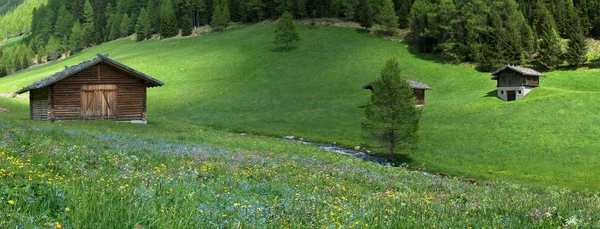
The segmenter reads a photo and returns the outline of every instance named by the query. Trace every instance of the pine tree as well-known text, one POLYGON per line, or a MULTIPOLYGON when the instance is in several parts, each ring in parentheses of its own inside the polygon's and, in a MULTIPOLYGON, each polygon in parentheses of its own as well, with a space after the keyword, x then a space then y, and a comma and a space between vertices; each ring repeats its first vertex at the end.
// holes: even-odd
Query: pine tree
POLYGON ((57 39, 53 36, 51 36, 47 43, 45 47, 45 51, 44 53, 47 57, 49 61, 58 60, 56 59, 60 58, 60 43, 58 39, 57 39))
POLYGON ((160 11, 161 11, 160 18, 161 23, 160 24, 160 33, 162 38, 167 38, 176 36, 178 33, 178 25, 173 6, 171 0, 165 0, 161 6, 160 11))
POLYGON ((380 17, 380 23, 385 27, 387 32, 391 33, 394 29, 398 28, 398 17, 395 12, 394 7, 395 9, 394 4, 392 0, 384 0, 384 3, 380 17))
POLYGON ((94 12, 92 6, 90 2, 90 0, 86 0, 84 6, 84 14, 83 12, 84 19, 84 23, 93 23, 94 21, 94 12))
POLYGON ((94 12, 89 0, 86 0, 84 6, 84 12, 83 14, 84 18, 84 22, 83 27, 85 36, 84 39, 84 47, 87 47, 93 43, 94 39, 95 30, 94 23, 94 12))
POLYGON ((108 40, 114 40, 120 37, 121 30, 120 25, 121 27, 122 15, 120 14, 114 13, 116 14, 111 15, 111 19, 110 17, 108 24, 107 22, 108 36, 108 40))
POLYGON ((212 16, 210 26, 216 31, 220 31, 224 30, 228 27, 229 19, 229 14, 226 0, 220 0, 222 1, 218 1, 212 16))
POLYGON ((286 11, 279 19, 276 26, 275 33, 275 39, 274 43, 281 43, 285 44, 285 51, 288 51, 288 43, 301 40, 295 26, 292 15, 286 11))
POLYGON ((193 28, 192 22, 189 15, 188 14, 184 14, 181 19, 181 26, 182 36, 188 36, 192 34, 193 28))
POLYGON ((300 19, 304 19, 305 16, 307 16, 306 0, 296 0, 295 3, 295 10, 296 14, 300 19))
POLYGON ((54 35, 63 38, 61 37, 66 37, 70 32, 74 22, 74 17, 68 12, 64 6, 59 9, 59 10, 56 24, 54 30, 54 35))
POLYGON ((398 9, 397 11, 397 15, 399 18, 399 27, 405 29, 403 28, 408 28, 409 24, 409 20, 408 20, 410 12, 413 2, 412 0, 400 0, 396 5, 398 9))
POLYGON ((129 17, 126 13, 122 18, 121 20, 120 29, 120 37, 125 37, 129 35, 130 21, 129 17))
POLYGON ((368 33, 369 29, 373 26, 373 21, 374 17, 371 5, 368 0, 359 0, 359 2, 357 8, 357 19, 360 25, 360 26, 365 28, 365 33, 368 33))
POLYGON ((389 153, 391 159, 393 160, 396 150, 404 150, 412 148, 418 140, 417 130, 420 117, 420 112, 416 106, 416 99, 413 93, 413 90, 407 81, 401 77, 397 59, 392 59, 387 61, 381 72, 381 77, 374 82, 373 86, 373 90, 369 104, 366 106, 365 113, 367 121, 362 124, 363 129, 368 132, 370 138, 374 140, 389 153))
POLYGON ((581 20, 573 4, 572 0, 568 0, 567 4, 568 10, 568 23, 569 27, 566 31, 566 35, 569 40, 568 44, 567 53, 565 54, 565 58, 569 65, 578 67, 585 63, 587 59, 587 53, 588 49, 583 26, 581 24, 581 20))
POLYGON ((137 41, 141 41, 145 39, 150 37, 152 34, 151 35, 150 21, 149 17, 145 8, 142 8, 142 9, 138 17, 137 23, 136 26, 136 39, 137 41))
POLYGON ((536 30, 538 34, 538 55, 535 59, 537 64, 544 68, 548 70, 552 70, 558 66, 561 58, 562 51, 559 42, 559 38, 554 21, 550 12, 546 7, 542 0, 538 0, 538 4, 536 6, 535 18, 536 22, 535 24, 536 30))
POLYGON ((78 51, 84 47, 84 42, 85 36, 84 32, 85 32, 81 25, 78 21, 76 21, 72 29, 70 37, 70 41, 69 46, 71 51, 75 51, 76 52, 78 51))
POLYGON ((159 33, 160 32, 159 27, 160 29, 160 13, 157 6, 156 0, 149 0, 148 5, 147 12, 150 24, 151 32, 151 34, 159 33))
POLYGON ((432 52, 435 44, 435 38, 430 37, 428 31, 432 30, 428 26, 428 16, 431 13, 433 6, 427 2, 429 1, 421 0, 416 0, 414 3, 409 15, 409 33, 407 34, 407 38, 415 47, 418 51, 425 52, 432 52))

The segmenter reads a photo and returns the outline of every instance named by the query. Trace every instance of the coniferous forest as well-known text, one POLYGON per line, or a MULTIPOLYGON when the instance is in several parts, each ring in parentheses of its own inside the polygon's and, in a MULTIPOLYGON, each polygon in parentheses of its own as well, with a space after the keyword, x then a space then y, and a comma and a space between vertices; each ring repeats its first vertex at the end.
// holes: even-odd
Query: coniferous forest
MULTIPOLYGON (((31 17, 30 35, 20 44, 0 50, 0 76, 10 74, 33 64, 56 59, 108 41, 135 34, 138 41, 154 37, 165 38, 181 35, 188 37, 196 27, 208 25, 215 31, 225 30, 231 22, 244 23, 254 23, 266 20, 276 20, 287 10, 296 19, 319 18, 328 17, 357 22, 368 31, 376 23, 388 32, 397 28, 410 30, 404 39, 418 52, 438 54, 448 62, 475 62, 481 71, 489 71, 507 64, 531 66, 541 70, 552 70, 560 65, 581 66, 587 62, 587 48, 586 38, 600 37, 600 0, 509 0, 505 1, 483 0, 72 0, 48 0, 47 4, 34 8, 30 15, 20 15, 24 17, 31 17)), ((10 1, 3 9, 13 8, 21 1, 10 1)))

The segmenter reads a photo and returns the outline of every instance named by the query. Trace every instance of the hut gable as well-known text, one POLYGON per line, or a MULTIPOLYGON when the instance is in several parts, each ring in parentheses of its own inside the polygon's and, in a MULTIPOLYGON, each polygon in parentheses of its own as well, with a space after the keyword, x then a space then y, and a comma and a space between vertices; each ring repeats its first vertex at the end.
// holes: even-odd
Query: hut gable
POLYGON ((32 120, 106 120, 129 121, 146 121, 146 87, 164 86, 164 83, 140 72, 102 55, 98 55, 96 59, 85 61, 75 66, 67 67, 62 71, 34 83, 18 91, 18 95, 30 91, 30 107, 32 120))
MULTIPOLYGON (((413 89, 414 94, 417 99, 417 105, 424 105, 425 103, 425 90, 432 90, 432 88, 425 84, 411 79, 406 80, 413 89)), ((373 87, 374 81, 367 84, 362 87, 364 89, 368 89, 372 91, 373 91, 373 87)))
POLYGON ((507 65, 507 66, 501 68, 492 73, 491 80, 497 80, 497 93, 498 97, 506 101, 510 101, 520 99, 530 92, 534 88, 539 87, 539 77, 544 77, 544 74, 538 72, 532 69, 526 68, 524 67, 507 65))

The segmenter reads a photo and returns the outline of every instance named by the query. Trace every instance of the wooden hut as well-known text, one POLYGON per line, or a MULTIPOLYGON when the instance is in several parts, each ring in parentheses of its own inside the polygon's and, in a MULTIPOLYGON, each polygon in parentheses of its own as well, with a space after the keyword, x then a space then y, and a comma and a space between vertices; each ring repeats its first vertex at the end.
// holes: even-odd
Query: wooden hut
POLYGON ((70 120, 105 120, 146 122, 146 88, 151 87, 161 86, 165 84, 160 81, 124 65, 98 53, 97 58, 69 67, 62 71, 34 83, 16 92, 18 95, 30 91, 30 119, 41 121, 70 120))
POLYGON ((532 69, 526 68, 525 67, 506 65, 508 66, 503 67, 492 73, 491 80, 497 80, 497 96, 501 99, 506 101, 510 101, 517 100, 522 98, 535 88, 539 86, 539 77, 544 77, 544 74, 538 72, 532 69))
MULTIPOLYGON (((417 105, 421 106, 425 104, 425 90, 431 90, 432 88, 425 84, 414 80, 408 79, 406 80, 413 89, 413 92, 417 100, 417 105)), ((373 91, 373 86, 374 82, 370 82, 372 83, 367 84, 362 87, 364 89, 368 89, 372 91, 373 91)))

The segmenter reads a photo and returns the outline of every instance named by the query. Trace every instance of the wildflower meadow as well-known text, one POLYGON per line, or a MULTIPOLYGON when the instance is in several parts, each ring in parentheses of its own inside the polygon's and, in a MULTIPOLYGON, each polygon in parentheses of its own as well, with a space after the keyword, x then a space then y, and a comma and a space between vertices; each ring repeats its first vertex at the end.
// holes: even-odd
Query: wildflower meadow
POLYGON ((50 128, 2 124, 0 131, 0 228, 426 228, 523 228, 527 227, 552 228, 600 227, 600 196, 593 194, 572 192, 565 189, 553 188, 538 190, 505 183, 474 184, 396 167, 388 167, 282 140, 279 144, 291 144, 292 151, 257 152, 252 150, 228 149, 197 143, 185 144, 154 139, 144 139, 129 135, 98 133, 62 128, 50 128))

